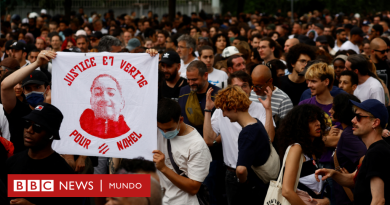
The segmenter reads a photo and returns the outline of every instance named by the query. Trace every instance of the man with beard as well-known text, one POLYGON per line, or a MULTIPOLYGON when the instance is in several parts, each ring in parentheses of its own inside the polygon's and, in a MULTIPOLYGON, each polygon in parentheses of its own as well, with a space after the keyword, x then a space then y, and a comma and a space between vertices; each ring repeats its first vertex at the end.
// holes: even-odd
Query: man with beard
MULTIPOLYGON (((386 79, 388 79, 390 71, 389 70, 390 68, 386 61, 389 50, 385 41, 380 38, 376 38, 372 40, 370 44, 371 52, 370 58, 373 63, 375 63, 375 66, 378 74, 386 75, 387 76, 386 79)), ((389 84, 387 81, 388 87, 389 89, 389 84)))
POLYGON ((187 81, 182 77, 179 75, 179 71, 181 66, 180 61, 180 56, 174 51, 167 51, 162 55, 160 63, 162 72, 164 73, 164 77, 165 81, 162 86, 162 95, 163 97, 172 99, 176 101, 178 101, 179 96, 180 92, 180 89, 185 86, 188 85, 187 81))
POLYGON ((287 52, 286 59, 288 71, 292 74, 280 77, 280 83, 279 88, 287 94, 290 98, 294 106, 298 104, 301 96, 304 91, 308 88, 304 75, 304 69, 308 62, 315 59, 315 53, 311 47, 305 44, 299 44, 290 48, 288 54, 287 52))
POLYGON ((215 91, 211 94, 213 99, 216 94, 220 89, 216 86, 213 85, 208 82, 208 77, 207 68, 206 64, 201 61, 194 61, 189 64, 186 72, 188 85, 180 89, 180 93, 178 101, 181 107, 185 123, 194 127, 195 127, 199 132, 203 137, 203 126, 204 112, 211 112, 215 110, 205 110, 206 94, 207 90, 211 87, 215 91), (200 115, 200 120, 196 119, 200 115))
POLYGON ((346 41, 346 33, 344 29, 339 29, 337 30, 336 31, 336 38, 335 47, 334 45, 333 50, 337 52, 345 41, 346 41))

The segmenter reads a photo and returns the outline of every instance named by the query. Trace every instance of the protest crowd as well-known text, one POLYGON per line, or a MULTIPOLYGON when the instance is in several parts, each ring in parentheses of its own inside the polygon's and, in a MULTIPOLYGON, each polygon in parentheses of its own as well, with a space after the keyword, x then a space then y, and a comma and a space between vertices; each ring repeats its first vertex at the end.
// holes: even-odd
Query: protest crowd
POLYGON ((177 12, 174 21, 169 21, 168 15, 159 16, 150 12, 144 18, 137 18, 136 13, 118 15, 112 9, 103 15, 93 12, 89 15, 81 8, 70 16, 48 15, 46 9, 26 15, 14 14, 5 16, 1 23, 0 54, 1 59, 0 162, 0 204, 42 205, 47 204, 120 205, 135 204, 139 205, 256 204, 311 204, 315 205, 386 204, 390 199, 390 142, 388 125, 390 100, 390 11, 363 15, 332 14, 328 10, 311 12, 295 18, 293 23, 285 14, 266 15, 258 13, 231 15, 208 14, 203 11, 186 15, 177 12), (60 154, 51 149, 53 141, 66 137, 58 135, 64 114, 51 103, 52 93, 62 92, 51 88, 52 74, 56 68, 51 64, 59 52, 89 53, 98 52, 125 53, 148 53, 150 58, 158 57, 157 149, 153 151, 153 162, 140 157, 132 159, 60 154), (64 198, 48 197, 7 198, 7 174, 151 174, 151 197, 64 198))

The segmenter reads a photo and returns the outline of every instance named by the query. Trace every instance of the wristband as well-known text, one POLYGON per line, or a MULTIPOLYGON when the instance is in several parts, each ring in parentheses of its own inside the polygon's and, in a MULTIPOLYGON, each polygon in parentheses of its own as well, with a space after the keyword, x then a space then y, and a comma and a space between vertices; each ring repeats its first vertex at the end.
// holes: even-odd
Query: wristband
POLYGON ((212 110, 204 109, 205 112, 212 112, 212 110))

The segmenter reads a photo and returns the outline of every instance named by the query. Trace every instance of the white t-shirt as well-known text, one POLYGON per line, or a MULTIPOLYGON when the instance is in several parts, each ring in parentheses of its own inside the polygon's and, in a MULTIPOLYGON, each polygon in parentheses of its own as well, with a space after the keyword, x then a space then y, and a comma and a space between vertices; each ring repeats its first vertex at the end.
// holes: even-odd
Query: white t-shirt
MULTIPOLYGON (((224 117, 221 109, 216 109, 212 116, 211 121, 212 129, 217 135, 221 134, 224 162, 226 165, 232 168, 236 168, 238 157, 238 140, 239 134, 243 128, 236 122, 232 123, 228 117, 224 117)), ((248 112, 253 118, 257 118, 264 126, 266 119, 266 111, 261 103, 255 103, 251 102, 248 112)), ((273 122, 273 123, 275 127, 275 123, 273 122)))
POLYGON ((227 76, 226 72, 213 68, 213 71, 212 72, 208 74, 208 82, 216 86, 218 84, 223 81, 227 80, 228 78, 228 74, 227 76))
POLYGON ((370 77, 362 84, 358 85, 354 92, 354 95, 360 99, 362 101, 364 101, 368 99, 376 99, 385 104, 385 98, 383 86, 381 84, 378 80, 372 77, 370 77))
MULTIPOLYGON (((192 132, 183 136, 177 136, 170 140, 172 155, 176 164, 183 173, 191 179, 203 183, 204 180, 209 173, 210 162, 212 161, 211 154, 207 145, 200 134, 196 129, 188 125, 189 127, 193 128, 192 132)), ((178 204, 193 205, 199 205, 199 203, 196 195, 191 195, 174 185, 165 175, 158 171, 161 186, 165 188, 166 190, 163 200, 163 205, 174 205, 178 204)), ((158 131, 157 136, 158 148, 165 156, 165 162, 166 166, 175 172, 170 160, 167 147, 167 139, 164 138, 159 130, 158 131)))
POLYGON ((341 47, 338 47, 337 42, 337 40, 335 40, 335 47, 334 45, 333 49, 335 52, 339 51, 341 47))
MULTIPOLYGON (((186 70, 188 66, 192 61, 188 63, 189 64, 184 64, 184 62, 181 58, 181 66, 179 72, 180 72, 180 76, 184 78, 186 78, 186 70)), ((198 59, 196 56, 195 59, 193 61, 198 60, 198 59)))
MULTIPOLYGON (((10 141, 10 137, 9 124, 4 112, 3 106, 4 105, 0 104, 0 124, 1 136, 9 141, 10 141)), ((16 100, 18 100, 17 98, 16 100)))
POLYGON ((339 50, 349 50, 351 49, 355 51, 356 52, 358 53, 356 54, 360 54, 360 51, 358 46, 354 44, 350 41, 345 41, 347 42, 343 43, 339 50))

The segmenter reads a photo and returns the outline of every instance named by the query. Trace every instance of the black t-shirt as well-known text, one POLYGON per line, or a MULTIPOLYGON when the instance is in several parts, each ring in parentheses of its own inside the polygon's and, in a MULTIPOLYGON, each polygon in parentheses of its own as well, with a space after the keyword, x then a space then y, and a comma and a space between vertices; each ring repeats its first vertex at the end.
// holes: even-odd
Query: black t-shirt
MULTIPOLYGON (((28 149, 14 155, 7 160, 5 169, 7 174, 75 174, 73 170, 59 154, 55 152, 46 158, 38 160, 33 159, 28 156, 28 149)), ((78 204, 80 200, 77 198, 68 198, 34 197, 30 198, 26 197, 22 197, 34 204, 40 205, 67 204, 78 204)), ((6 175, 2 176, 2 181, 7 182, 6 175)))
POLYGON ((354 205, 364 205, 371 204, 372 198, 370 183, 370 180, 374 177, 378 177, 382 179, 385 185, 384 188, 384 196, 386 200, 390 200, 390 177, 389 173, 390 169, 390 145, 383 140, 379 140, 371 145, 368 149, 366 153, 365 157, 359 170, 356 180, 354 192, 354 205))
POLYGON ((5 114, 9 123, 9 129, 11 136, 10 140, 13 144, 15 148, 14 153, 18 153, 26 149, 24 145, 24 138, 23 136, 24 132, 24 128, 23 124, 24 120, 21 118, 27 115, 32 111, 30 107, 27 103, 24 103, 17 99, 16 100, 16 104, 14 108, 11 112, 12 113, 8 114, 4 111, 5 114))
POLYGON ((293 104, 293 106, 295 106, 299 104, 300 100, 302 94, 308 87, 306 82, 300 83, 295 83, 291 81, 288 77, 288 74, 287 76, 283 76, 279 78, 279 88, 287 94, 290 98, 293 104))
POLYGON ((163 97, 172 99, 176 101, 178 101, 178 100, 180 93, 180 88, 185 86, 189 84, 188 83, 186 79, 182 77, 180 77, 180 78, 173 88, 169 87, 166 82, 163 83, 162 90, 162 95, 163 97))
POLYGON ((264 184, 258 177, 251 167, 252 166, 261 166, 266 162, 269 157, 270 153, 270 144, 268 135, 262 123, 257 119, 257 123, 244 127, 241 131, 238 138, 238 151, 239 151, 238 155, 237 166, 246 166, 248 173, 247 179, 249 184, 254 186, 258 185, 263 186, 264 184))

